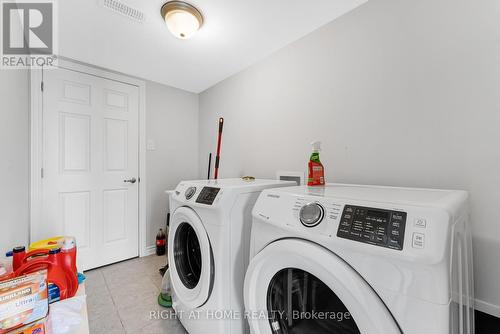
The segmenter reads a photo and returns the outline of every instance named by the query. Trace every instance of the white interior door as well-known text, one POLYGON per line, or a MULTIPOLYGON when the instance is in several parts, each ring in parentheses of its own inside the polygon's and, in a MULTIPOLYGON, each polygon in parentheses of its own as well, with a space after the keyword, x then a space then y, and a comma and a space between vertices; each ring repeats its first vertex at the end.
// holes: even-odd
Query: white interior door
POLYGON ((33 230, 32 241, 58 235, 75 235, 78 245, 79 267, 86 270, 138 256, 138 219, 139 137, 139 87, 66 69, 44 70, 43 115, 43 167, 41 220, 33 230))

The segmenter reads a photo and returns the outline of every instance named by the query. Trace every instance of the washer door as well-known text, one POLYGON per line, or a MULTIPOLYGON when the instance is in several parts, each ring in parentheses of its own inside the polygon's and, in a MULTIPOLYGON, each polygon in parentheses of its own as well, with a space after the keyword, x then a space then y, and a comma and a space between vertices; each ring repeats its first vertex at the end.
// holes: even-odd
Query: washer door
POLYGON ((244 293, 245 305, 250 325, 254 334, 266 334, 270 333, 283 334, 401 334, 399 327, 386 307, 379 297, 357 272, 332 252, 314 243, 296 239, 285 239, 271 244, 258 254, 251 262, 246 275, 244 293))
POLYGON ((175 292, 180 302, 188 308, 193 309, 202 306, 208 299, 210 295, 213 281, 213 263, 211 247, 207 233, 199 217, 193 210, 186 207, 180 207, 173 214, 171 220, 168 244, 168 256, 172 285, 175 292))

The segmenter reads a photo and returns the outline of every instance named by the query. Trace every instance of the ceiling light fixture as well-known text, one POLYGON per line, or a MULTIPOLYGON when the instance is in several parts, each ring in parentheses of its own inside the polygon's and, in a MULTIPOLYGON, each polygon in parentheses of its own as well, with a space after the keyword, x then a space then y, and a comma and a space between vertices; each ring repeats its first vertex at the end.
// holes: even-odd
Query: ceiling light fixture
POLYGON ((171 33, 178 38, 182 39, 186 39, 190 38, 199 30, 203 23, 203 17, 199 10, 193 6, 183 1, 169 1, 162 6, 161 10, 161 14, 165 21, 171 33))

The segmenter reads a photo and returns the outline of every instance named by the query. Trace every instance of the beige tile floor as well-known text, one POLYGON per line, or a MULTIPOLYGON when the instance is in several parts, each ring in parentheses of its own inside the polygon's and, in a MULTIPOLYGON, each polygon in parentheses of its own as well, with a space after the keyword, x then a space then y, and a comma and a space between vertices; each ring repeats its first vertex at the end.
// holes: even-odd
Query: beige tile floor
POLYGON ((185 334, 186 332, 178 320, 168 316, 169 312, 165 312, 165 309, 158 305, 157 301, 161 280, 158 269, 165 264, 167 258, 154 255, 148 257, 133 259, 105 267, 85 272, 86 280, 87 303, 90 329, 91 334, 129 334, 148 333, 185 334), (162 311, 163 319, 159 319, 151 316, 151 312, 158 312, 162 311))

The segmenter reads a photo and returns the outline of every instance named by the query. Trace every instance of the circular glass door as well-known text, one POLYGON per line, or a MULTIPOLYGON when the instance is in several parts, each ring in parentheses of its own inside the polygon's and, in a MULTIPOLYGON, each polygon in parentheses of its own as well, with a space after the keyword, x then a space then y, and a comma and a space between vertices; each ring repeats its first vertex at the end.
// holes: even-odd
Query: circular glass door
POLYGON ((252 333, 257 334, 387 334, 401 334, 399 327, 386 306, 369 284, 350 266, 338 256, 322 246, 301 239, 283 239, 270 244, 252 258, 246 274, 244 288, 244 302, 252 333))
POLYGON ((213 263, 211 246, 208 235, 202 222, 194 210, 186 207, 181 207, 176 209, 171 218, 170 231, 168 238, 168 261, 170 265, 171 282, 178 301, 186 307, 194 309, 203 305, 209 298, 213 283, 213 263))
POLYGON ((202 270, 202 258, 199 240, 193 227, 188 223, 185 222, 180 224, 176 231, 176 234, 174 238, 174 253, 175 265, 181 281, 188 289, 194 289, 199 282, 202 270))
POLYGON ((267 308, 269 312, 270 325, 275 333, 292 334, 360 334, 359 330, 354 319, 344 304, 328 286, 315 276, 301 269, 289 268, 280 271, 274 276, 269 285, 267 296, 267 308))

